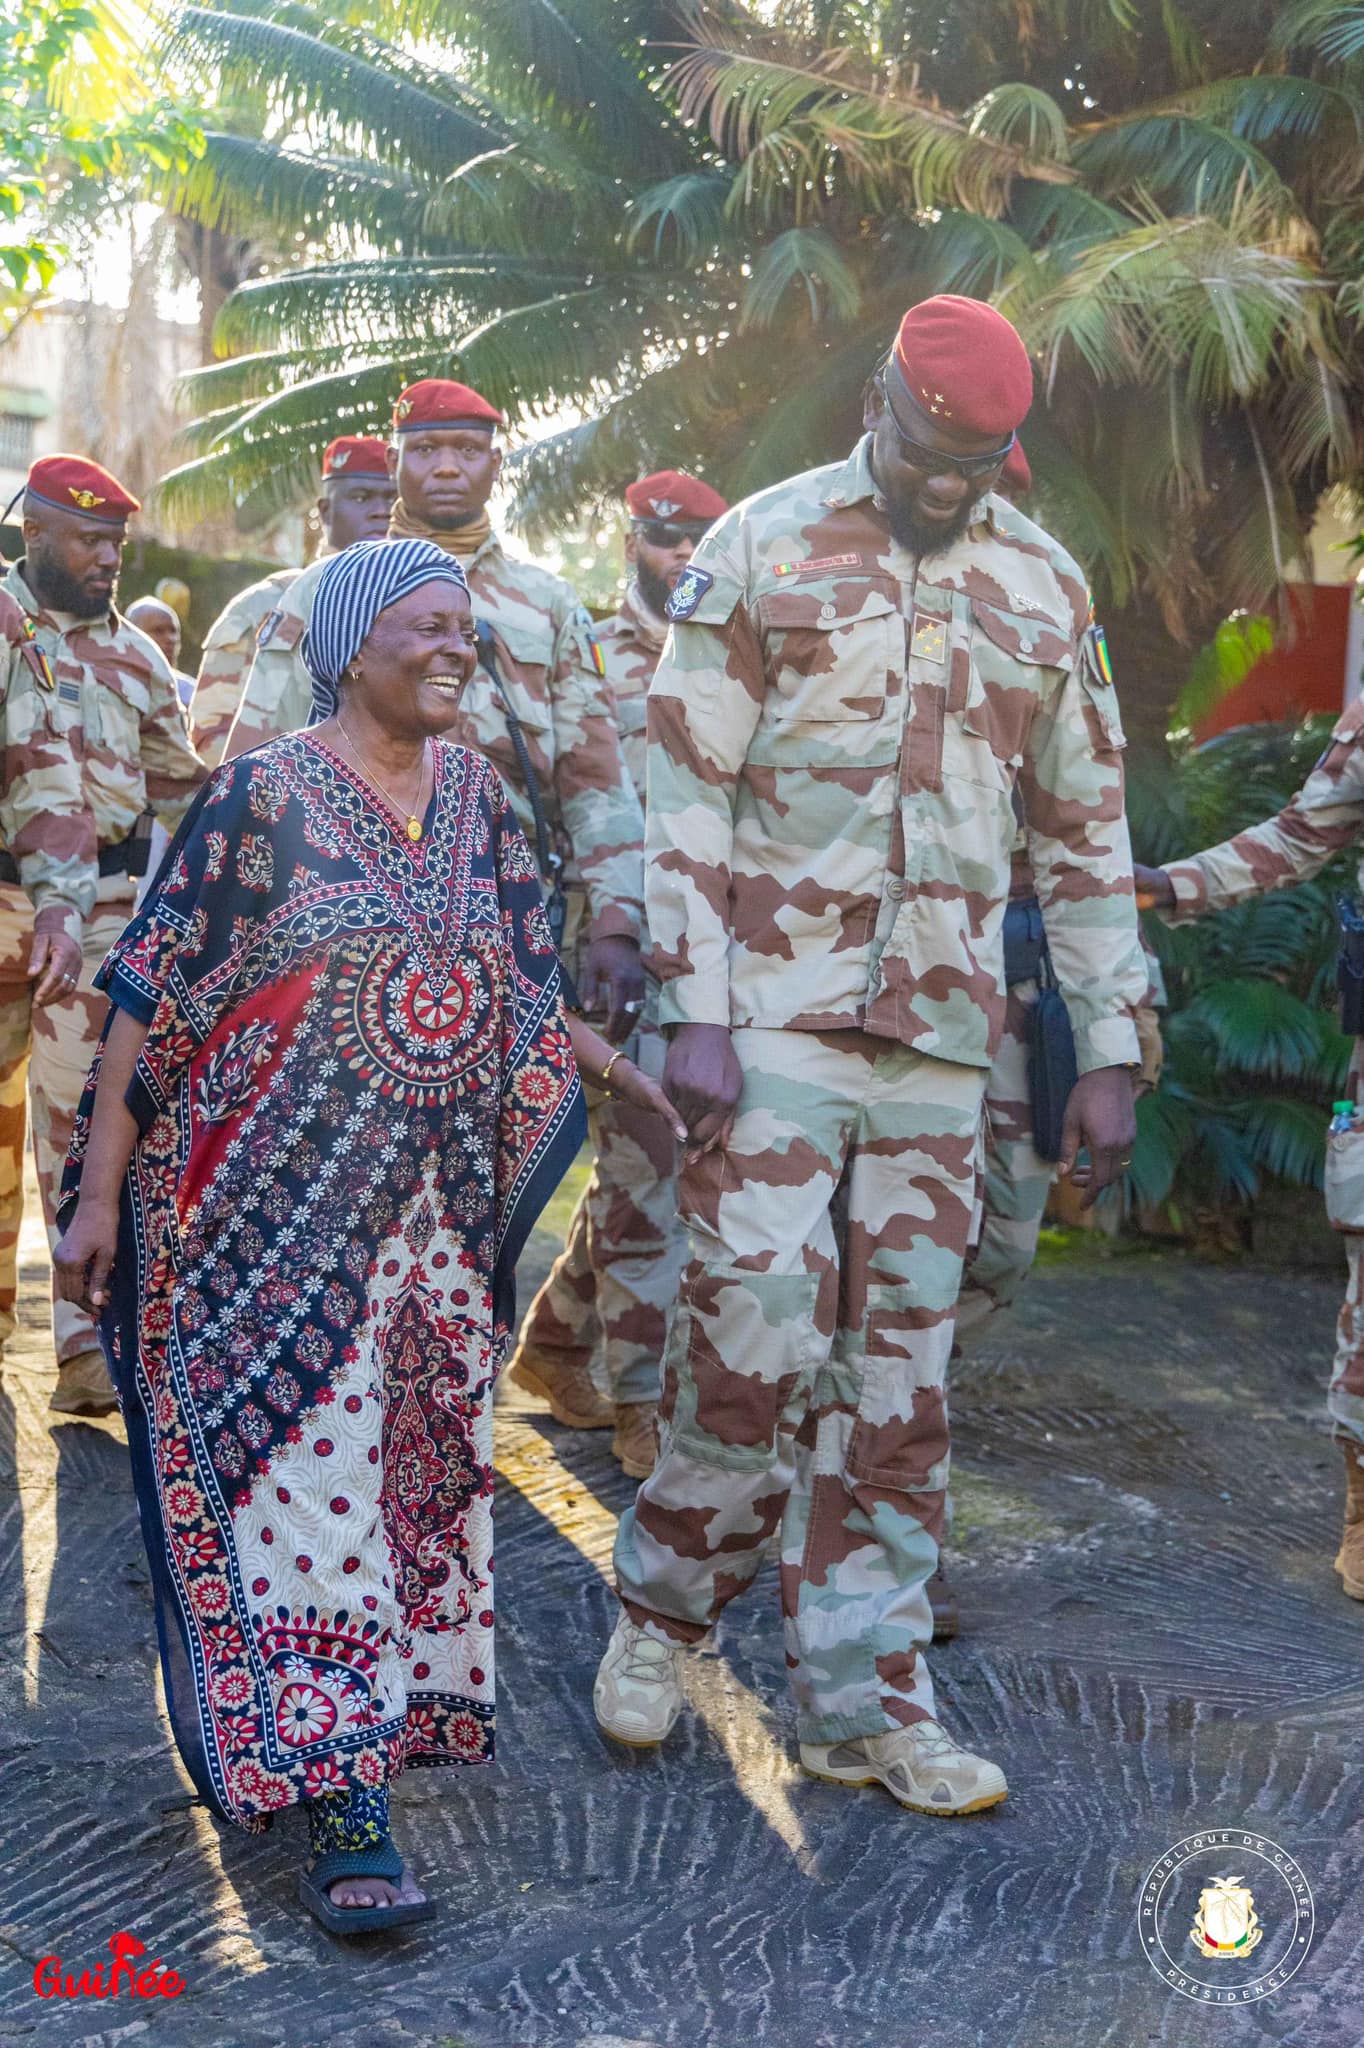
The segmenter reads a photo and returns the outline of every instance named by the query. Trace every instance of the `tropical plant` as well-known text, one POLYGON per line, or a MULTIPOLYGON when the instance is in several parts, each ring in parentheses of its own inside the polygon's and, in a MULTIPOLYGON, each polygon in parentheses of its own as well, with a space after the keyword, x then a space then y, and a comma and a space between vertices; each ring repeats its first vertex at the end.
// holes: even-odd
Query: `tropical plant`
POLYGON ((1170 639, 1200 640, 1236 606, 1265 609, 1290 570, 1323 485, 1359 482, 1363 454, 1352 391, 1364 372, 1364 8, 1315 0, 959 0, 950 9, 909 0, 378 0, 362 12, 299 0, 206 0, 178 11, 170 60, 206 102, 222 92, 256 105, 258 137, 213 132, 178 201, 205 221, 296 238, 303 260, 232 294, 218 324, 223 361, 193 380, 189 459, 166 483, 166 504, 190 512, 230 502, 260 521, 308 486, 321 444, 340 426, 379 427, 404 376, 455 371, 491 394, 530 440, 514 466, 521 518, 540 533, 613 492, 642 463, 697 467, 733 496, 843 450, 858 432, 860 390, 906 303, 942 288, 993 298, 1018 321, 1037 355, 1043 396, 1026 431, 1041 518, 1067 538, 1095 576, 1139 730, 1159 732, 1185 664, 1170 639))
MULTIPOLYGON (((1313 881, 1174 928, 1148 917, 1146 931, 1160 962, 1169 1001, 1162 1023, 1167 1061, 1160 1088, 1138 1104, 1138 1137, 1124 1194, 1132 1205, 1167 1208, 1181 1224, 1200 1212, 1244 1205, 1258 1193, 1266 1177, 1292 1185, 1320 1187, 1327 1113, 1343 1082, 1353 1042, 1340 1032, 1336 1016, 1337 895, 1354 887, 1351 862, 1344 856, 1313 881)), ((1128 791, 1136 858, 1154 865, 1209 846, 1276 813, 1301 785, 1321 750, 1332 721, 1315 717, 1298 726, 1245 726, 1178 755, 1172 775, 1135 774, 1128 791)))
POLYGON ((95 201, 102 216, 149 172, 182 173, 201 144, 200 129, 182 108, 153 90, 144 71, 136 15, 117 0, 16 0, 0 25, 0 283, 0 334, 34 295, 46 289, 67 251, 65 232, 95 201))

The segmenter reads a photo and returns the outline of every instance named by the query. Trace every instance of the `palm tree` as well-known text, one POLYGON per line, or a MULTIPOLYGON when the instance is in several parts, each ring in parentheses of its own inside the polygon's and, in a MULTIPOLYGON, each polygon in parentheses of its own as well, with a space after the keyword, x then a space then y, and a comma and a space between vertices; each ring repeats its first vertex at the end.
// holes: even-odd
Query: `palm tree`
POLYGON ((224 360, 194 379, 188 461, 165 484, 172 508, 234 501, 249 522, 305 489, 321 445, 341 426, 379 427, 404 377, 453 370, 494 396, 529 440, 513 466, 523 523, 542 533, 648 464, 698 468, 734 496, 843 450, 857 433, 861 388, 906 304, 937 289, 991 297, 1019 323, 1036 355, 1042 396, 1027 429, 1039 513, 1092 570, 1139 726, 1158 734, 1186 662, 1176 643, 1202 640, 1233 607, 1266 608, 1291 571, 1323 487, 1359 484, 1364 447, 1349 395, 1364 369, 1364 9, 1317 0, 954 0, 950 7, 897 0, 498 0, 378 0, 362 27, 302 0, 211 0, 177 15, 171 60, 199 91, 255 100, 262 139, 214 133, 176 202, 209 224, 293 240, 301 261, 232 294, 217 325, 224 360))

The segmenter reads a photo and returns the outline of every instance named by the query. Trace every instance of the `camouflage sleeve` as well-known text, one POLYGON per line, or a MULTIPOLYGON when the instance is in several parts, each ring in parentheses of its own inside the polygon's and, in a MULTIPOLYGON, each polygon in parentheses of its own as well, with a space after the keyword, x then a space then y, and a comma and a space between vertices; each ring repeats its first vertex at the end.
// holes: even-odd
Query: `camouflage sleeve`
POLYGON ((687 1023, 730 1024, 729 970, 734 812, 740 774, 762 709, 766 687, 762 648, 745 600, 745 581, 731 556, 710 536, 697 551, 692 565, 710 580, 685 621, 674 624, 649 693, 646 825, 646 900, 654 967, 662 984, 659 1021, 669 1025, 687 1023))
POLYGON ((203 655, 189 711, 191 739, 201 757, 209 767, 216 767, 222 759, 227 738, 240 704, 256 647, 256 636, 262 620, 244 600, 250 593, 238 593, 214 622, 204 643, 203 655))
POLYGON ((1125 815, 1121 748, 1124 744, 1116 691, 1100 667, 1088 634, 1081 630, 1074 644, 1072 668, 1053 671, 1051 692, 1041 701, 1030 733, 1020 776, 1031 860, 1053 965, 1074 1029, 1079 1073, 1113 1065, 1137 1065, 1141 1056, 1133 1016, 1146 997, 1149 981, 1136 912, 1130 843, 1125 815))
POLYGON ((25 631, 21 611, 6 599, 8 609, 0 618, 0 656, 4 663, 3 785, 0 789, 0 836, 18 865, 20 881, 35 907, 35 928, 41 932, 64 931, 79 944, 83 920, 93 908, 97 881, 95 824, 84 795, 80 769, 69 728, 61 722, 49 666, 25 631))
POLYGON ((141 764, 149 804, 169 833, 174 832, 208 771, 190 743, 184 708, 180 701, 175 676, 159 649, 153 647, 154 659, 148 679, 150 704, 140 723, 141 764))
POLYGON ((644 927, 643 852, 644 821, 638 796, 626 767, 608 685, 604 679, 588 613, 574 603, 557 623, 551 691, 555 762, 555 787, 560 815, 588 901, 590 939, 618 935, 641 941, 644 927))
POLYGON ((1166 916, 1170 923, 1186 922, 1204 911, 1222 909, 1267 892, 1311 879, 1337 854, 1364 837, 1364 703, 1353 705, 1335 727, 1328 747, 1298 794, 1274 817, 1184 861, 1164 866, 1176 893, 1176 910, 1166 916))
POLYGON ((228 760, 306 724, 312 700, 312 683, 299 651, 316 578, 306 571, 284 596, 279 608, 271 612, 258 630, 252 661, 240 702, 224 744, 222 759, 228 760))

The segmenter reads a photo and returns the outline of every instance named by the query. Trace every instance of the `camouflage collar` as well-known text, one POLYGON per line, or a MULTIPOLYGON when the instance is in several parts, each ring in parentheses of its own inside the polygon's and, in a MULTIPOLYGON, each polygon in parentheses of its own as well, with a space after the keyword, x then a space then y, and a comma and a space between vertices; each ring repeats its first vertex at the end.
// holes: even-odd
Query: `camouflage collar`
MULTIPOLYGON (((876 483, 871 464, 872 435, 868 432, 863 435, 846 461, 833 475, 830 486, 821 500, 822 505, 834 508, 851 505, 870 499, 879 511, 885 512, 889 509, 876 483)), ((971 527, 994 522, 991 496, 985 493, 972 506, 971 527)))
POLYGON ((656 616, 644 602, 636 582, 632 580, 622 600, 618 616, 624 627, 653 651, 661 651, 668 632, 668 622, 656 616))

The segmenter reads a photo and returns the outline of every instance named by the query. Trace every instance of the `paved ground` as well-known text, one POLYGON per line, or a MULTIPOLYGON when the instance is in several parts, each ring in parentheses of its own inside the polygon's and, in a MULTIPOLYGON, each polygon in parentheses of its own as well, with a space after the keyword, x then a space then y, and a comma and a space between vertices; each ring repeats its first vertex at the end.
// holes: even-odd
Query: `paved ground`
MULTIPOLYGON (((945 1715, 963 1736, 1006 1763, 1014 1793, 1005 1808, 960 1824, 903 1816, 884 1795, 815 1785, 797 1772, 770 1573, 691 1666, 691 1710, 666 1752, 636 1757, 603 1743, 590 1720, 590 1679, 612 1612, 602 1573, 625 1488, 600 1436, 566 1435, 519 1397, 500 1411, 500 1762, 486 1773, 414 1773, 400 1794, 400 1825, 418 1870, 445 1901, 439 1926, 385 1946, 335 1945, 295 1906, 296 1830, 227 1836, 190 1803, 158 1707, 152 1622, 119 1425, 48 1424, 39 1244, 29 1240, 29 1332, 0 1395, 0 1739, 2 2042, 470 2048, 1181 2048, 1224 2043, 1356 2048, 1364 2036, 1364 1797, 1360 1772, 1364 1612, 1342 1600, 1331 1574, 1339 1482, 1319 1408, 1335 1296, 1332 1282, 1142 1256, 1063 1263, 1044 1269, 1010 1335, 959 1385, 955 1568, 970 1629, 934 1659, 945 1715), (1316 1894, 1315 1946, 1291 1984, 1247 2009, 1203 2011, 1162 1985, 1143 1958, 1135 1915, 1143 1873, 1176 1840, 1212 1826, 1256 1831, 1297 1856, 1316 1894), (176 2003, 39 2002, 31 1972, 44 1953, 92 1967, 119 1928, 131 1928, 189 1980, 176 2003)), ((1284 1933, 1284 1899, 1251 1867, 1268 1953, 1284 1933)))

